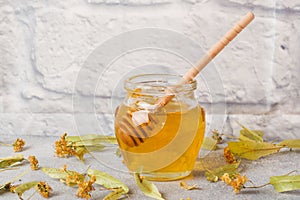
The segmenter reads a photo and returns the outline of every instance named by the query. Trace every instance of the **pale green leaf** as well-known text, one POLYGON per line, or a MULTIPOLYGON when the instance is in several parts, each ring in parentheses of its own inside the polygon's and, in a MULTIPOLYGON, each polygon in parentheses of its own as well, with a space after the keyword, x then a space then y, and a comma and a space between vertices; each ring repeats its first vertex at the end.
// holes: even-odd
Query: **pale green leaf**
POLYGON ((88 172, 87 172, 89 176, 93 175, 96 177, 96 181, 95 183, 103 186, 108 189, 111 189, 122 188, 124 193, 128 193, 129 189, 127 185, 124 184, 124 183, 108 174, 104 172, 98 170, 88 169, 88 172))
POLYGON ((135 173, 134 176, 134 178, 137 184, 140 189, 145 195, 153 198, 159 200, 164 200, 164 199, 157 188, 152 182, 148 181, 145 179, 141 177, 139 173, 135 173))
POLYGON ((300 148, 300 139, 295 139, 293 140, 284 140, 278 144, 280 145, 281 146, 282 146, 290 148, 300 148))
POLYGON ((19 163, 16 163, 12 166, 6 168, 0 169, 0 172, 11 170, 16 170, 20 168, 21 167, 18 167, 16 166, 22 164, 22 162, 19 163))
POLYGON ((67 141, 74 142, 86 142, 93 141, 98 144, 99 143, 106 143, 117 144, 117 141, 115 137, 114 136, 110 136, 94 134, 85 134, 87 135, 77 136, 67 136, 66 139, 67 141))
POLYGON ((265 156, 275 153, 277 153, 281 148, 282 147, 275 144, 263 142, 247 141, 241 141, 239 142, 228 142, 228 146, 231 152, 239 157, 251 160, 255 160, 261 157, 265 156))
POLYGON ((21 198, 21 197, 25 191, 26 192, 28 190, 29 190, 37 185, 39 182, 35 181, 33 182, 28 182, 20 185, 14 189, 14 192, 17 193, 20 198, 21 198))
POLYGON ((205 137, 202 144, 201 148, 203 149, 210 150, 216 150, 217 146, 217 140, 214 139, 210 137, 205 137))
POLYGON ((240 131, 239 140, 244 141, 250 141, 263 142, 263 137, 264 133, 263 131, 255 130, 251 130, 242 125, 243 130, 242 128, 240 131))
POLYGON ((289 175, 285 175, 283 176, 274 176, 270 177, 270 184, 272 184, 276 191, 279 192, 284 192, 289 191, 296 190, 300 189, 300 175, 295 175, 291 176, 289 175))
POLYGON ((24 159, 24 156, 20 154, 19 154, 17 155, 16 155, 12 157, 0 158, 0 168, 3 168, 15 166, 21 164, 24 159))
POLYGON ((83 147, 81 146, 87 147, 92 146, 90 147, 94 146, 97 146, 102 147, 102 150, 105 146, 104 145, 99 143, 98 141, 94 140, 88 140, 84 141, 79 141, 75 143, 74 142, 74 146, 79 147, 83 147))
POLYGON ((19 160, 24 159, 24 156, 21 154, 17 154, 17 155, 10 157, 8 157, 0 158, 0 161, 5 160, 10 160, 15 159, 19 160))
POLYGON ((126 192, 122 189, 124 188, 118 188, 116 189, 115 189, 110 193, 103 198, 103 200, 116 200, 124 194, 128 192, 126 192))
POLYGON ((220 178, 220 177, 226 173, 229 173, 227 174, 232 175, 237 174, 237 170, 239 166, 240 162, 237 162, 237 163, 226 165, 210 170, 210 169, 205 172, 205 175, 208 181, 215 182, 217 182, 220 178))
POLYGON ((84 160, 84 155, 89 152, 85 147, 77 147, 76 150, 75 155, 79 160, 83 162, 84 160))
POLYGON ((75 136, 66 136, 66 140, 72 142, 76 142, 84 140, 92 140, 98 137, 98 135, 96 134, 85 134, 87 135, 75 136))
MULTIPOLYGON (((65 179, 69 174, 65 171, 61 170, 63 169, 52 168, 48 168, 44 167, 40 169, 47 175, 52 178, 57 179, 65 179)), ((69 171, 67 172, 74 173, 73 171, 69 171)))
POLYGON ((105 146, 100 144, 95 144, 97 145, 89 146, 85 146, 88 151, 91 152, 99 152, 104 150, 105 146))
POLYGON ((66 183, 67 185, 72 187, 77 185, 77 182, 67 181, 66 180, 68 176, 77 176, 78 179, 82 181, 84 180, 84 174, 81 174, 75 171, 67 170, 64 171, 63 169, 53 168, 49 168, 43 167, 41 170, 47 175, 52 178, 56 179, 60 179, 60 181, 66 183))

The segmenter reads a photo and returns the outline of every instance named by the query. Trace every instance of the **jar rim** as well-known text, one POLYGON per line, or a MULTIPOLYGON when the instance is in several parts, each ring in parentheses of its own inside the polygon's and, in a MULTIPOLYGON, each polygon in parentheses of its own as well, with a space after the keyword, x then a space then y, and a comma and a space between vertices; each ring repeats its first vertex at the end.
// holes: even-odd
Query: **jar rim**
POLYGON ((197 81, 194 79, 191 81, 187 83, 182 84, 178 84, 181 79, 182 81, 183 77, 183 76, 172 74, 158 74, 152 73, 154 74, 140 74, 132 76, 124 80, 124 88, 128 91, 134 91, 139 88, 141 89, 144 88, 150 88, 155 91, 160 92, 165 91, 166 88, 175 87, 177 92, 189 92, 194 91, 197 87, 197 81))

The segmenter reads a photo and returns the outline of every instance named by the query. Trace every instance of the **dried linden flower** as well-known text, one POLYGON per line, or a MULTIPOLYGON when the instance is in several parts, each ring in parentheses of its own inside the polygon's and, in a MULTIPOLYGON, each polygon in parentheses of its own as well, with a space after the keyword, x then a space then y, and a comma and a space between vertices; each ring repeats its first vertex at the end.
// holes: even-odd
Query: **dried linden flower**
POLYGON ((66 180, 61 180, 64 182, 68 185, 71 186, 77 185, 78 183, 83 181, 84 179, 84 175, 74 171, 73 170, 71 174, 67 169, 67 165, 63 165, 62 169, 60 170, 67 173, 68 173, 68 174, 65 179, 66 180))
POLYGON ((78 182, 78 189, 76 195, 81 198, 85 198, 87 200, 91 198, 91 196, 90 192, 94 190, 95 190, 93 186, 92 186, 95 181, 96 181, 96 177, 95 176, 91 176, 91 179, 88 181, 78 182))
POLYGON ((224 151, 224 156, 227 163, 232 164, 237 163, 237 161, 234 155, 227 146, 226 148, 225 146, 224 151))
POLYGON ((39 166, 38 168, 38 161, 35 156, 29 156, 28 159, 30 163, 30 166, 32 170, 38 170, 39 166))
POLYGON ((5 187, 7 190, 8 188, 11 193, 15 193, 14 189, 15 190, 19 185, 13 185, 10 183, 8 183, 5 187))
POLYGON ((36 189, 44 198, 48 198, 50 194, 50 191, 52 191, 52 188, 45 182, 40 182, 36 185, 36 189))
POLYGON ((214 129, 216 130, 212 130, 212 136, 211 137, 218 142, 217 143, 217 144, 221 144, 223 141, 223 137, 222 139, 223 134, 220 134, 218 130, 214 129))
POLYGON ((248 179, 245 175, 241 176, 240 174, 237 174, 237 176, 232 178, 228 173, 225 173, 222 177, 221 175, 221 180, 225 182, 228 185, 232 186, 234 189, 235 194, 238 194, 240 191, 244 186, 244 185, 248 180, 248 179))
POLYGON ((60 140, 56 141, 55 144, 55 154, 59 157, 67 157, 75 155, 75 151, 74 147, 70 146, 68 146, 68 143, 65 138, 66 138, 67 134, 68 133, 64 133, 60 138, 60 140))
POLYGON ((22 138, 17 138, 15 142, 13 144, 14 150, 15 152, 19 152, 22 151, 25 144, 25 140, 21 139, 22 138))
POLYGON ((234 189, 234 191, 236 194, 240 192, 240 191, 244 186, 244 185, 248 180, 248 178, 244 175, 242 176, 238 176, 231 184, 234 189))
POLYGON ((226 173, 219 178, 228 185, 230 185, 230 184, 232 180, 229 175, 230 174, 226 173))
POLYGON ((67 185, 71 185, 81 182, 84 177, 79 173, 77 172, 70 174, 67 176, 65 181, 67 185))

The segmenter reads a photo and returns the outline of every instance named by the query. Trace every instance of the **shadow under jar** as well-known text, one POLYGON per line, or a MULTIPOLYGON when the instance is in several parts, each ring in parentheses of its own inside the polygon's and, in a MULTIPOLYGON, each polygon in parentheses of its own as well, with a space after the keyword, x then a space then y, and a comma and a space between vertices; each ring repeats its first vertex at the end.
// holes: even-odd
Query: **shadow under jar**
POLYGON ((182 78, 176 75, 160 74, 146 74, 144 75, 138 75, 125 80, 124 84, 127 94, 123 102, 118 107, 115 113, 115 134, 127 168, 132 172, 139 172, 149 180, 163 181, 180 179, 189 175, 193 168, 201 146, 205 130, 205 115, 204 110, 198 103, 194 95, 197 84, 195 80, 188 83, 179 85, 177 84, 182 78), (159 109, 155 109, 158 101, 168 94, 174 96, 168 104, 159 109))

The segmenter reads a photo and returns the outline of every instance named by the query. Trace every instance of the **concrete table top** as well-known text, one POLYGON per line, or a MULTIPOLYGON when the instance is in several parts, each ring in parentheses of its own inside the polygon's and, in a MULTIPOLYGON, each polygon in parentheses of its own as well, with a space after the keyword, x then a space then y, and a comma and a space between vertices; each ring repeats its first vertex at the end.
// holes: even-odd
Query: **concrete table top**
MULTIPOLYGON (((115 148, 104 151, 85 155, 85 163, 80 162, 77 158, 73 157, 69 158, 59 158, 54 156, 55 141, 59 139, 58 137, 40 136, 19 136, 26 140, 26 147, 22 153, 26 158, 30 155, 35 155, 39 161, 40 167, 49 167, 60 168, 66 163, 69 170, 74 170, 80 172, 84 172, 88 167, 103 171, 119 179, 129 186, 130 192, 128 199, 152 199, 144 196, 135 183, 133 177, 127 172, 126 168, 122 162, 122 158, 115 156, 115 148)), ((233 193, 233 189, 222 182, 212 183, 207 181, 204 175, 204 172, 195 170, 192 175, 183 180, 190 185, 197 184, 200 189, 196 190, 186 191, 179 186, 180 181, 160 182, 154 182, 165 199, 187 199, 189 196, 192 200, 201 199, 240 199, 238 200, 249 199, 261 200, 270 199, 300 199, 300 190, 283 193, 277 193, 271 185, 257 189, 243 189, 240 194, 236 195, 233 193)), ((296 170, 300 171, 300 150, 281 152, 275 155, 271 155, 255 161, 242 160, 242 170, 241 174, 246 174, 249 179, 256 185, 261 185, 268 182, 270 176, 284 175, 291 171, 296 170)), ((0 172, 0 184, 3 184, 25 171, 30 171, 19 180, 14 182, 16 184, 31 181, 45 181, 50 184, 53 190, 52 194, 49 198, 54 200, 77 199, 76 195, 76 188, 72 188, 57 180, 50 178, 40 170, 36 171, 31 171, 28 163, 25 163, 16 170, 8 170, 0 172)), ((6 157, 15 155, 12 147, 0 146, 0 157, 6 157)), ((92 194, 92 199, 102 199, 109 191, 100 190, 98 186, 94 186, 96 190, 92 194)), ((0 200, 7 200, 18 199, 17 194, 8 193, 0 194, 0 200)), ((12 143, 18 136, 0 135, 0 142, 12 143)), ((30 197, 34 190, 31 190, 24 193, 24 199, 30 197)), ((43 199, 39 194, 35 194, 31 199, 43 199)), ((215 154, 222 154, 222 149, 215 152, 215 154)), ((252 185, 248 181, 247 185, 252 185)))

